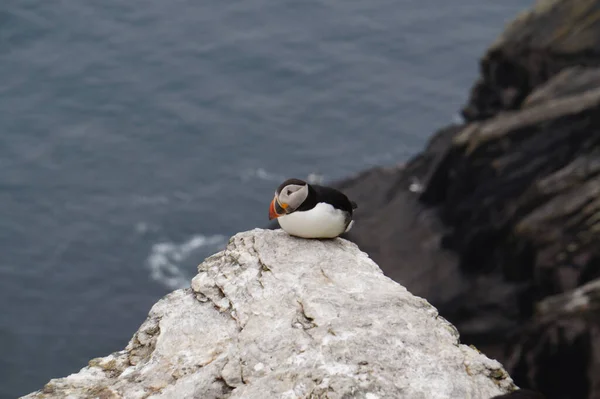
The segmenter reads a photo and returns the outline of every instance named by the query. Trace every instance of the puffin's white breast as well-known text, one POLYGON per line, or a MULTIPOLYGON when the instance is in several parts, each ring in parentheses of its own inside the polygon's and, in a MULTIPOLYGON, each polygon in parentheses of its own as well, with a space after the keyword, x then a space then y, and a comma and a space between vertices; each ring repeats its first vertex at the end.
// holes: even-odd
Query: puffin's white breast
POLYGON ((318 203, 315 207, 307 211, 297 211, 287 215, 282 216, 277 219, 282 229, 291 235, 306 238, 333 238, 338 236, 346 230, 346 220, 345 213, 329 204, 325 203, 318 203))

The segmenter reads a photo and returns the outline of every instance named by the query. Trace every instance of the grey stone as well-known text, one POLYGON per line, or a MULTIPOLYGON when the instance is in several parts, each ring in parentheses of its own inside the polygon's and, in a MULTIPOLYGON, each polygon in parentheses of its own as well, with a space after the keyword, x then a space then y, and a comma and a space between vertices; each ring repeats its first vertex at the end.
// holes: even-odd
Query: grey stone
MULTIPOLYGON (((504 111, 519 109, 530 94, 537 88, 564 70, 573 67, 600 67, 600 0, 537 0, 534 5, 511 22, 482 58, 480 66, 481 75, 472 90, 469 101, 463 110, 463 116, 469 121, 486 119, 495 116, 504 111)), ((597 76, 589 75, 574 79, 568 79, 569 92, 573 93, 574 87, 585 88, 579 84, 591 80, 597 81, 597 76)), ((547 93, 537 93, 542 95, 528 100, 543 100, 547 93)), ((551 91, 557 94, 561 93, 560 84, 551 91)))
POLYGON ((516 388, 501 364, 460 343, 458 333, 426 300, 415 296, 383 274, 377 265, 354 244, 344 239, 308 240, 291 237, 282 231, 257 229, 233 236, 225 250, 206 259, 200 266, 190 288, 173 292, 154 305, 148 317, 123 351, 92 361, 78 373, 50 381, 42 390, 24 397, 29 399, 40 398, 205 398, 408 398, 412 399, 461 398, 488 398, 512 391, 516 388))
POLYGON ((564 315, 547 298, 580 300, 578 289, 600 277, 600 0, 540 0, 511 24, 481 59, 480 76, 463 111, 464 122, 436 132, 424 150, 399 167, 375 168, 336 184, 360 204, 354 228, 346 236, 369 254, 387 275, 429 301, 459 329, 463 342, 475 344, 487 354, 501 360, 519 386, 543 392, 549 398, 600 398, 600 327, 590 316, 598 313, 577 310, 564 315), (534 314, 535 309, 544 308, 545 317, 534 314), (421 189, 412 191, 413 181, 421 189))
POLYGON ((510 348, 512 355, 506 362, 514 369, 527 370, 526 378, 521 379, 528 385, 539 385, 539 381, 546 381, 549 376, 565 375, 565 369, 571 372, 568 376, 568 384, 553 384, 554 391, 549 391, 548 397, 596 398, 600 398, 600 361, 600 289, 600 277, 570 291, 547 297, 537 303, 535 314, 527 329, 517 336, 510 348), (556 366, 565 361, 569 366, 562 370, 556 366), (585 361, 578 361, 582 357, 585 361))

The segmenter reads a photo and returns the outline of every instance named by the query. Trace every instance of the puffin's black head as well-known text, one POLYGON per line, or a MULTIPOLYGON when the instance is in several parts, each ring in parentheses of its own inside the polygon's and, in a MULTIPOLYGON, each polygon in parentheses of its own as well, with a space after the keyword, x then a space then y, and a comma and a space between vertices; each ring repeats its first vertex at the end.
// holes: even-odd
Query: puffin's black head
POLYGON ((304 201, 307 197, 309 192, 309 184, 299 179, 292 178, 285 181, 277 188, 275 195, 270 205, 269 212, 269 220, 294 212, 304 201))

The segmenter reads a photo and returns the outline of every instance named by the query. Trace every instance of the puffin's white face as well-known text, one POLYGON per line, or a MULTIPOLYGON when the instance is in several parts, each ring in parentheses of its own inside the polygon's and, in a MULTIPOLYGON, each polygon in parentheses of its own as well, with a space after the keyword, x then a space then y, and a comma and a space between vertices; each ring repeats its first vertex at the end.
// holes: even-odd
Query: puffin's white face
POLYGON ((294 212, 307 198, 309 191, 308 184, 298 179, 289 179, 281 185, 275 193, 275 196, 271 203, 269 213, 269 218, 270 220, 286 214, 294 212))

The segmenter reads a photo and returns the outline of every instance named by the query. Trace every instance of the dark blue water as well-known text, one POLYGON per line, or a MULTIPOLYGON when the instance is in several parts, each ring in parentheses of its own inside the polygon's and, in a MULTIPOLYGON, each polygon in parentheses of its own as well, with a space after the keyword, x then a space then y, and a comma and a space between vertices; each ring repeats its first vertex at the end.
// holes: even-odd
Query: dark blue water
POLYGON ((362 0, 261 1, 185 0, 3 0, 0 4, 0 398, 12 398, 41 387, 49 378, 67 375, 86 365, 87 360, 122 348, 145 317, 152 304, 171 289, 185 285, 202 259, 220 248, 231 233, 266 225, 268 203, 281 178, 316 173, 331 181, 372 166, 400 162, 417 152, 435 129, 453 120, 477 74, 477 61, 508 20, 530 4, 531 0, 362 0))

